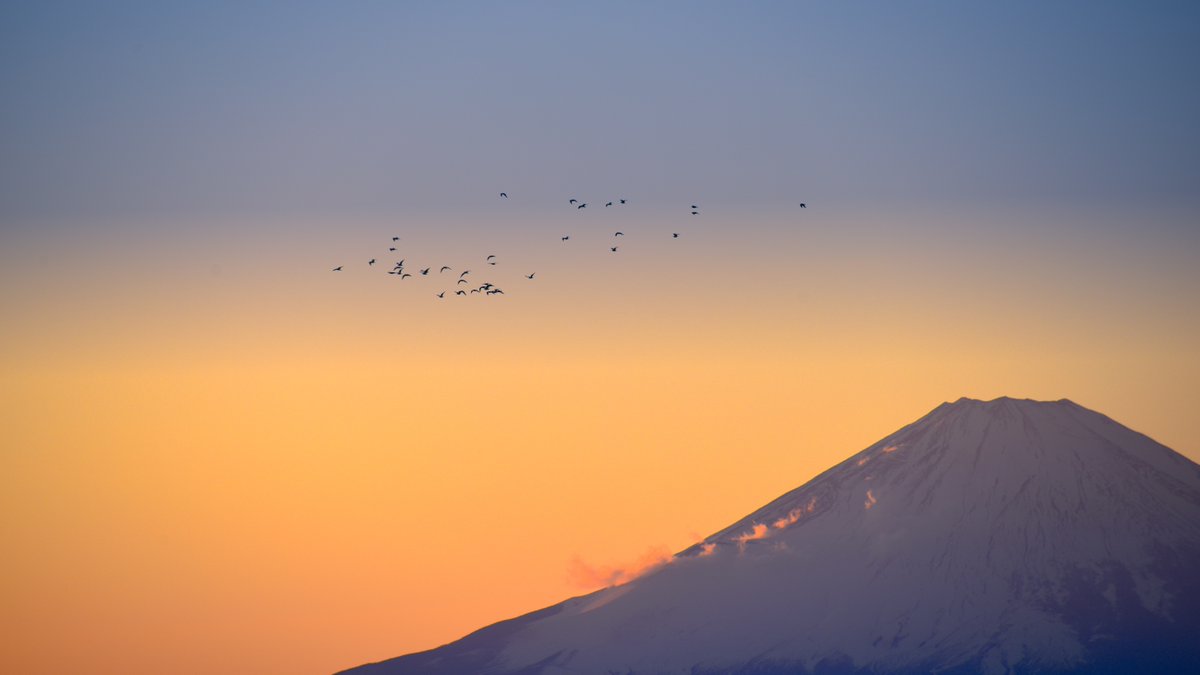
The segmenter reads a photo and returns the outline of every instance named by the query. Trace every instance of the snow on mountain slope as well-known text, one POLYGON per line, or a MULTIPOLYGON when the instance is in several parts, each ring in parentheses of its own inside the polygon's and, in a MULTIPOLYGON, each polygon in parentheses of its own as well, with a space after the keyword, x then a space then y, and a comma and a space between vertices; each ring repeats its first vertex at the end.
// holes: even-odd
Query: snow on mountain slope
POLYGON ((1200 672, 1200 467, 1165 447, 1071 401, 1041 402, 1003 398, 987 402, 965 399, 946 404, 675 557, 671 563, 641 578, 483 629, 441 648, 347 671, 360 675, 404 673, 514 673, 1095 672, 1200 672))

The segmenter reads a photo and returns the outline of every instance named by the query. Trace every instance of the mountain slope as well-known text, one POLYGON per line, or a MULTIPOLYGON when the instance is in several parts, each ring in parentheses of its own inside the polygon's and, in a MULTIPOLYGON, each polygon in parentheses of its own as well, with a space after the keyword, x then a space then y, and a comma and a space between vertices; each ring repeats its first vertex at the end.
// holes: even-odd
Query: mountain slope
POLYGON ((1200 672, 1200 486, 1200 467, 1165 447, 1071 401, 1041 402, 1003 398, 987 402, 965 399, 946 404, 675 557, 669 564, 636 580, 483 629, 445 647, 347 671, 360 675, 412 673, 545 673, 1062 672, 1200 672))

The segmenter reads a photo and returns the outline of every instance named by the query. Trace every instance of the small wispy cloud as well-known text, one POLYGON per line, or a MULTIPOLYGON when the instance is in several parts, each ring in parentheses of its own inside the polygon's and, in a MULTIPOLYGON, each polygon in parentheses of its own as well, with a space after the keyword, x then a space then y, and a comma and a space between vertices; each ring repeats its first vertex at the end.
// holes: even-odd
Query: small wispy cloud
POLYGON ((571 583, 576 587, 590 589, 621 585, 668 564, 674 559, 669 549, 663 545, 650 548, 633 561, 618 565, 592 565, 576 555, 571 561, 568 567, 568 575, 571 583))

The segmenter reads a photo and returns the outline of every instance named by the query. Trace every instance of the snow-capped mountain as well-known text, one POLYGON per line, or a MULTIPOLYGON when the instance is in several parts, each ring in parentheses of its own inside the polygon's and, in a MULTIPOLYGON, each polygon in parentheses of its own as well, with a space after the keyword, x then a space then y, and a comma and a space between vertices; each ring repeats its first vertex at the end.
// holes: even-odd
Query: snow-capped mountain
POLYGON ((356 675, 419 674, 701 673, 1134 672, 1200 672, 1200 467, 1163 445, 1069 401, 1041 402, 1003 398, 985 402, 967 399, 947 403, 637 579, 491 626, 443 647, 349 670, 356 675))

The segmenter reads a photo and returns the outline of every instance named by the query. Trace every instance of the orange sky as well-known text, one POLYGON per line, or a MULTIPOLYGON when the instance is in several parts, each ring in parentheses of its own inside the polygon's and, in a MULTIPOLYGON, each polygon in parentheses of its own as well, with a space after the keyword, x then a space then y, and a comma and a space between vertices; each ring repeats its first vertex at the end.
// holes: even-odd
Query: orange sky
MULTIPOLYGON (((1195 418, 1199 283, 1186 240, 1139 241, 1096 233, 1088 239, 958 224, 957 217, 911 222, 812 216, 822 227, 787 228, 768 215, 678 241, 646 239, 620 260, 582 248, 567 254, 541 243, 498 253, 524 259, 482 274, 539 273, 504 297, 438 303, 429 289, 368 272, 360 252, 391 232, 379 223, 304 227, 288 238, 274 225, 190 227, 175 235, 117 228, 109 241, 78 248, 47 236, 10 237, 1 261, 0 440, 0 534, 5 542, 0 628, 3 671, 27 673, 320 673, 435 646, 479 627, 583 592, 579 570, 617 567, 691 544, 949 399, 1005 395, 1078 401, 1198 459, 1200 422, 1195 418), (347 274, 325 272, 345 261, 347 274)), ((409 244, 482 269, 452 228, 409 244)), ((672 228, 649 219, 639 231, 672 228)))

